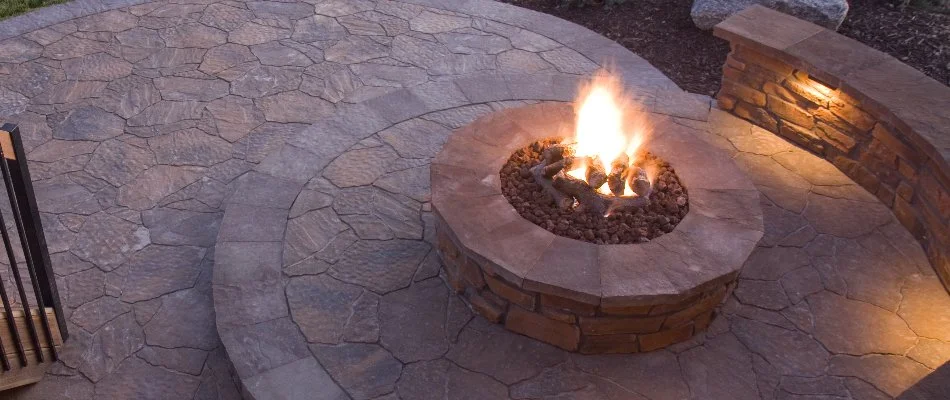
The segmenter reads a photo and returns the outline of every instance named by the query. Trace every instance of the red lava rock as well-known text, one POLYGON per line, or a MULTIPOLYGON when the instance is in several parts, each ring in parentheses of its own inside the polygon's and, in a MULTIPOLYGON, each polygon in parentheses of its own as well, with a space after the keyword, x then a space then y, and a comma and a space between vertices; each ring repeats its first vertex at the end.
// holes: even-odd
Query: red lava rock
POLYGON ((650 205, 641 209, 618 212, 602 218, 572 209, 564 210, 557 208, 551 197, 534 180, 530 168, 540 163, 543 151, 554 144, 560 143, 562 139, 554 138, 535 142, 516 151, 502 168, 500 172, 503 194, 522 217, 557 235, 597 244, 626 244, 646 242, 673 230, 689 210, 687 190, 681 184, 673 168, 667 162, 647 152, 642 160, 657 165, 657 177, 654 182, 650 205))

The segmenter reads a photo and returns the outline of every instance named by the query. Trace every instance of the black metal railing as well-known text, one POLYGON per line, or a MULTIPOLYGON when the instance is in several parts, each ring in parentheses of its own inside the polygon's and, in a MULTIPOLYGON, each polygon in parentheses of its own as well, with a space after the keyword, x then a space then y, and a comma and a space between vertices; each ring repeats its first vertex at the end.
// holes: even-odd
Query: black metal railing
POLYGON ((65 318, 59 297, 34 193, 18 126, 4 123, 0 129, 0 170, 3 180, 3 186, 9 201, 9 209, 0 208, 0 230, 7 259, 6 272, 0 264, 0 300, 12 343, 4 343, 0 334, 0 367, 3 371, 58 359, 56 336, 65 340, 67 333, 65 318), (26 337, 22 337, 15 312, 22 310, 23 316, 20 322, 25 325, 26 337), (11 278, 17 293, 8 294, 5 279, 11 278), (52 322, 46 312, 51 307, 56 320, 52 322), (17 257, 17 247, 20 247, 22 260, 17 257), (47 348, 51 358, 43 356, 47 348), (8 347, 14 348, 15 352, 8 353, 8 347), (7 226, 11 219, 14 226, 7 226))

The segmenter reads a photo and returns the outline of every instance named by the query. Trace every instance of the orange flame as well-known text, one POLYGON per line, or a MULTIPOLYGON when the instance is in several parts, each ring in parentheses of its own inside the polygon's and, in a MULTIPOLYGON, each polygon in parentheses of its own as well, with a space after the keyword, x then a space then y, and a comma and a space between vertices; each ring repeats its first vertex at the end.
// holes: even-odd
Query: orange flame
MULTIPOLYGON (((575 102, 576 111, 575 152, 578 156, 596 157, 603 165, 606 171, 610 171, 612 161, 622 154, 629 156, 630 165, 634 165, 636 153, 646 140, 651 130, 646 114, 636 106, 639 104, 632 95, 624 90, 622 82, 618 75, 602 68, 595 73, 589 81, 582 84, 575 102)), ((568 172, 568 175, 585 180, 588 166, 584 165, 568 172)), ((606 184, 597 189, 602 193, 611 194, 606 184)), ((633 195, 628 183, 623 195, 633 195)))

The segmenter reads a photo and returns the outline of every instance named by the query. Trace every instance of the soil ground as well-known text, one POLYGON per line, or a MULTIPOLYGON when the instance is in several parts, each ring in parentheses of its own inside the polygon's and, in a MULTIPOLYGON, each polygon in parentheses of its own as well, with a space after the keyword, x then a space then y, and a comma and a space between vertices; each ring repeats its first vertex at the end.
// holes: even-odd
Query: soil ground
MULTIPOLYGON (((501 0, 508 3, 550 14, 582 25, 618 42, 649 61, 684 89, 696 93, 714 95, 719 86, 722 65, 729 50, 727 42, 712 36, 711 32, 696 28, 689 17, 692 0, 636 0, 608 8, 600 6, 574 7, 558 7, 562 0, 501 0)), ((887 0, 852 0, 849 13, 839 32, 895 57, 946 85, 950 85, 950 14, 939 12, 939 7, 918 8, 912 5, 900 11, 887 0)))

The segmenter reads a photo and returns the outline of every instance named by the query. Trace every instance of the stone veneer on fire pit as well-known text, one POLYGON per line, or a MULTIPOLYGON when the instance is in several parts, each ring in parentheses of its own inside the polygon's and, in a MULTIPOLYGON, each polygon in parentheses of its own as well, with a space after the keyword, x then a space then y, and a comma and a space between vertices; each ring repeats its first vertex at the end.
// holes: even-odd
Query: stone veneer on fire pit
POLYGON ((713 310, 731 290, 743 264, 764 232, 758 191, 725 153, 711 146, 665 116, 649 114, 656 132, 647 140, 646 148, 670 162, 690 194, 690 211, 673 231, 644 244, 598 245, 558 236, 522 218, 501 193, 499 170, 513 152, 531 142, 558 134, 573 125, 574 113, 570 104, 546 103, 497 112, 481 118, 454 133, 431 164, 432 205, 437 217, 437 240, 446 280, 478 313, 508 329, 569 350, 587 353, 624 353, 655 350, 685 340, 706 328, 713 317, 713 310))

